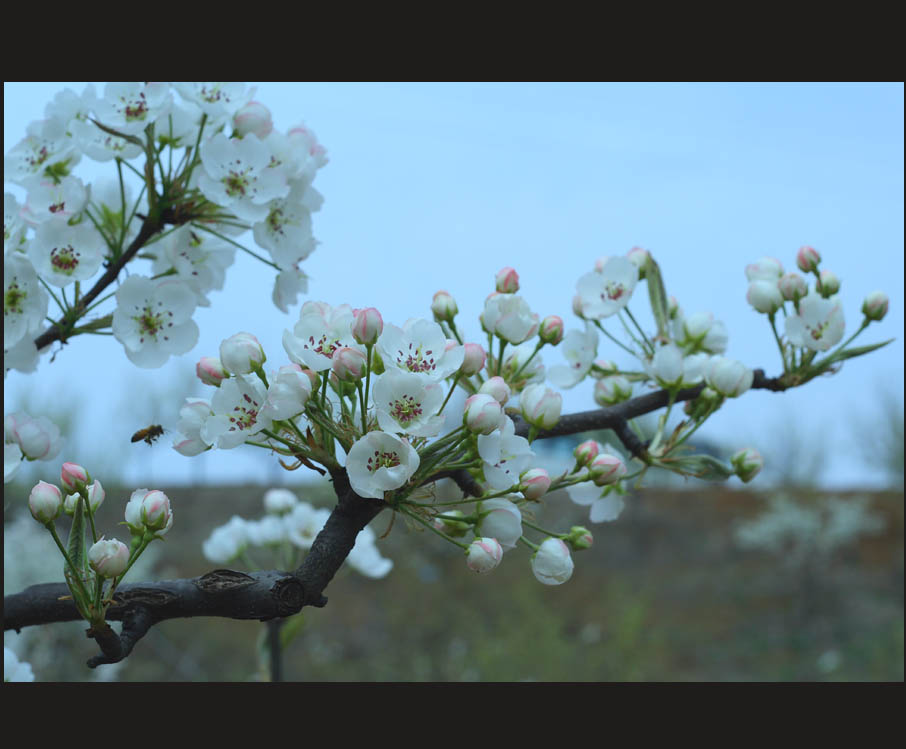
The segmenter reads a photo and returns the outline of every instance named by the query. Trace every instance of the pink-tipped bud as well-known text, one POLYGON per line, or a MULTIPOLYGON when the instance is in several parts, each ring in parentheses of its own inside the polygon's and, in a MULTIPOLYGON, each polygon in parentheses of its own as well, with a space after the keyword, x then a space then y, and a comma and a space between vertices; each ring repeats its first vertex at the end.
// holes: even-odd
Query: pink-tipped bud
POLYGON ((501 293, 516 293, 519 289, 519 278, 517 273, 512 267, 504 267, 495 275, 496 290, 501 293))
POLYGON ((502 560, 503 552, 501 544, 494 538, 484 538, 478 538, 469 545, 467 552, 467 566, 472 570, 478 573, 486 573, 492 570, 498 566, 502 560))
POLYGON ((433 527, 451 537, 463 537, 472 526, 467 522, 455 519, 464 517, 463 511, 459 510, 448 510, 443 513, 444 517, 436 517, 433 521, 433 527))
POLYGON ((490 378, 484 383, 480 387, 478 392, 488 394, 492 396, 502 407, 507 402, 511 395, 511 390, 503 378, 499 376, 495 376, 490 378))
POLYGON ((271 113, 267 107, 256 101, 251 101, 236 112, 233 117, 234 128, 240 137, 252 133, 262 140, 273 131, 273 125, 271 113))
POLYGON ((461 374, 468 376, 476 374, 484 368, 486 361, 486 353, 481 345, 473 343, 466 343, 464 346, 464 355, 463 362, 460 369, 461 374))
POLYGON ((589 466, 589 474, 596 486, 603 486, 616 483, 626 474, 627 470, 626 466, 622 459, 618 456, 606 452, 600 454, 593 460, 589 466))
POLYGON ((115 539, 107 540, 102 538, 92 545, 88 551, 88 560, 90 565, 101 577, 112 578, 123 574, 128 566, 129 558, 129 549, 125 544, 115 539))
POLYGON ((572 310, 575 315, 581 319, 585 319, 584 312, 584 308, 583 301, 581 296, 577 294, 573 297, 572 302, 572 310))
POLYGON ((550 429, 555 426, 560 417, 562 406, 562 395, 551 389, 547 388, 541 384, 535 384, 525 387, 520 396, 520 406, 522 415, 526 422, 539 429, 550 429))
POLYGON ((796 258, 797 266, 804 272, 812 272, 816 271, 821 259, 820 254, 813 248, 809 246, 803 246, 798 250, 796 258))
POLYGON ((547 471, 542 468, 533 468, 521 473, 520 480, 519 489, 525 498, 531 500, 537 500, 549 490, 551 483, 551 479, 547 471))
POLYGON ((627 400, 632 397, 632 384, 626 377, 619 375, 604 376, 595 383, 594 392, 594 398, 597 404, 604 407, 615 405, 627 400))
POLYGON ((166 532, 172 525, 172 513, 169 498, 161 490, 152 490, 147 493, 142 500, 140 511, 140 517, 146 529, 160 533, 166 532))
POLYGON ((876 291, 869 294, 865 299, 862 306, 862 311, 866 318, 873 321, 881 321, 888 312, 889 304, 889 298, 883 291, 876 291))
POLYGON ((779 289, 784 299, 790 301, 797 302, 808 294, 808 286, 804 278, 795 272, 791 272, 783 275, 778 282, 779 289))
POLYGON ((562 540, 574 550, 585 550, 591 548, 593 544, 593 535, 588 529, 582 526, 572 526, 569 535, 562 540))
POLYGON ((61 482, 64 488, 70 493, 76 493, 85 488, 91 480, 89 475, 83 467, 75 463, 67 462, 63 464, 61 471, 61 482))
POLYGON ((745 270, 746 276, 749 281, 763 280, 776 281, 782 276, 784 272, 782 264, 777 258, 764 256, 754 263, 747 265, 745 270))
POLYGON ((551 315, 544 318, 541 323, 538 333, 540 340, 544 343, 552 345, 557 345, 562 341, 564 334, 564 322, 559 316, 551 315))
POLYGON ((364 309, 356 310, 352 327, 352 335, 357 342, 363 345, 370 345, 375 343, 383 330, 383 321, 380 312, 375 308, 372 307, 364 309))
POLYGON ((587 440, 576 447, 573 452, 575 458, 580 466, 588 466, 598 455, 600 451, 600 444, 593 440, 587 440))
POLYGON ((764 464, 764 460, 758 451, 753 448, 745 448, 738 451, 731 456, 730 461, 731 465, 735 468, 736 474, 743 482, 747 483, 753 479, 761 470, 764 464))
POLYGON ((339 380, 349 382, 357 380, 364 376, 366 368, 366 357, 362 352, 350 347, 340 347, 333 354, 331 362, 331 367, 333 372, 339 380))
POLYGON ((219 387, 223 380, 229 378, 229 373, 224 367, 219 358, 205 356, 200 359, 196 366, 196 373, 199 379, 205 384, 219 387))
POLYGON ((31 490, 28 501, 29 509, 34 519, 43 524, 47 524, 58 516, 63 506, 63 498, 60 489, 56 486, 40 480, 31 490))
POLYGON ((220 359, 223 367, 229 372, 235 374, 249 374, 264 363, 266 356, 262 346, 255 336, 246 332, 240 332, 224 340, 220 347, 220 359))
POLYGON ((435 293, 432 301, 431 308, 435 321, 440 322, 444 321, 451 322, 458 312, 458 308, 454 298, 446 291, 442 290, 435 293))
POLYGON ((642 280, 645 278, 645 269, 650 255, 649 251, 635 245, 627 254, 627 258, 637 267, 639 274, 639 279, 642 280))
POLYGON ((840 280, 831 270, 822 270, 819 275, 819 278, 816 285, 816 289, 822 297, 827 298, 839 292, 840 288, 840 280))
POLYGON ((502 408, 498 401, 490 395, 483 393, 478 393, 469 397, 465 402, 464 423, 470 431, 480 434, 489 435, 499 428, 503 424, 504 414, 502 408))

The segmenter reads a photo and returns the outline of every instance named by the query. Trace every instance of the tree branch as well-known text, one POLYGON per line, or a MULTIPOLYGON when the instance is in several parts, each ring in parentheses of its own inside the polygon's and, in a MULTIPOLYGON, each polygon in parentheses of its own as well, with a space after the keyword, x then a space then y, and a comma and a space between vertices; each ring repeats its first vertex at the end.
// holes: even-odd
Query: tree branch
MULTIPOLYGON (((323 592, 352 550, 358 533, 388 505, 384 501, 360 497, 352 490, 345 469, 339 468, 330 471, 338 502, 300 567, 291 573, 273 570, 248 573, 219 569, 197 578, 121 585, 107 613, 107 620, 124 622, 119 635, 110 627, 98 632, 87 631, 101 646, 102 654, 91 657, 89 667, 115 662, 128 656, 136 644, 154 624, 168 619, 207 616, 264 621, 293 615, 306 606, 322 607, 328 602, 323 592)), ((4 598, 4 630, 63 621, 75 621, 81 618, 65 583, 50 583, 33 586, 4 598)), ((537 438, 541 439, 606 428, 614 429, 628 448, 635 436, 628 431, 628 419, 666 407, 669 400, 667 391, 659 390, 612 407, 563 416, 553 429, 540 432, 537 438)), ((777 378, 767 378, 762 370, 756 370, 752 388, 778 392, 791 387, 777 378)), ((481 489, 465 470, 436 475, 453 478, 467 494, 480 495, 481 489)), ((674 401, 681 402, 697 397, 704 385, 679 391, 674 401)), ((516 434, 527 435, 528 425, 516 416, 516 434)))

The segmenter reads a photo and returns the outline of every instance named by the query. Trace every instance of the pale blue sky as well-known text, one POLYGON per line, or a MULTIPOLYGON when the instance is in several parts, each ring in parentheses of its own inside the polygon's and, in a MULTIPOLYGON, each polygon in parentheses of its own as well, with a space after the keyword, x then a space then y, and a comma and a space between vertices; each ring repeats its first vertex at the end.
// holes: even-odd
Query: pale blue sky
MULTIPOLYGON (((745 265, 764 255, 776 256, 792 271, 798 246, 812 244, 841 279, 848 334, 859 325, 863 296, 879 288, 891 296, 890 314, 860 337, 859 344, 896 337, 885 350, 847 363, 839 374, 785 394, 754 392, 728 404, 702 431, 738 447, 751 443, 767 452, 783 419, 794 419, 798 432, 826 444, 834 457, 824 485, 844 486, 873 483, 875 477, 854 451, 852 421, 874 413, 878 388, 903 392, 903 85, 897 84, 326 84, 259 83, 256 98, 271 109, 276 127, 284 130, 302 121, 317 133, 331 160, 314 181, 326 200, 312 223, 321 245, 303 266, 311 277, 308 299, 377 307, 389 323, 425 315, 435 290, 446 289, 457 299, 466 333, 480 342, 477 317, 499 267, 513 265, 522 277, 521 293, 539 315, 560 314, 574 328, 570 304, 576 281, 601 255, 626 253, 635 244, 653 251, 669 289, 687 313, 711 310, 731 332, 728 355, 777 375, 780 363, 769 327, 746 303, 745 265)), ((141 393, 192 371, 199 356, 216 354, 221 339, 245 329, 261 339, 274 367, 283 362, 281 332, 296 321, 271 305, 272 270, 243 255, 228 273, 227 284, 195 318, 203 332, 198 347, 159 370, 136 370, 114 339, 80 337, 31 377, 12 372, 6 382, 6 409, 26 390, 39 399, 80 398, 94 410, 65 458, 80 461, 102 452, 107 441, 124 445, 123 469, 134 481, 181 482, 192 476, 191 462, 160 444, 151 449, 128 445, 128 436, 152 414, 141 393)), ((4 85, 4 151, 12 147, 56 92, 67 86, 81 93, 84 83, 8 83, 4 85)), ((275 476, 272 459, 262 451, 244 448, 202 458, 208 480, 269 481, 275 476)), ((589 382, 566 394, 568 410, 594 408, 589 382)), ((75 171, 87 181, 113 169, 84 160, 75 171)), ((164 426, 174 426, 180 398, 159 416, 164 426)), ((602 339, 599 356, 620 358, 602 339)), ((644 293, 632 304, 633 311, 645 309, 644 293)), ((547 350, 545 364, 562 363, 547 350)))

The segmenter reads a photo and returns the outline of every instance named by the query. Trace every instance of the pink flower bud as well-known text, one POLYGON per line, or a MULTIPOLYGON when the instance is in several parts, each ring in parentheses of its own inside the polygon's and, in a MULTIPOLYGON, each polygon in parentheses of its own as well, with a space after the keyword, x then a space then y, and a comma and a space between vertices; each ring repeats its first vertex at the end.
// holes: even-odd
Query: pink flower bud
POLYGON ((519 278, 517 273, 512 267, 504 267, 495 275, 496 290, 501 293, 516 293, 519 289, 519 278))
POLYGON ((585 319, 584 312, 584 306, 583 301, 581 295, 576 294, 573 298, 572 301, 572 310, 575 315, 581 319, 585 319))
POLYGON ((484 368, 486 361, 486 353, 480 344, 470 343, 464 344, 464 356, 460 371, 463 375, 468 376, 476 374, 484 368))
POLYGON ((266 356, 260 343, 254 335, 244 332, 240 332, 223 341, 220 347, 220 360, 227 371, 234 374, 249 374, 264 363, 266 356))
POLYGON ((106 493, 101 484, 97 479, 88 486, 88 502, 92 513, 96 512, 103 502, 106 496, 106 493))
POLYGON ((483 537, 484 538, 478 538, 469 545, 467 552, 467 566, 472 570, 478 573, 486 573, 497 567, 502 559, 503 554, 503 550, 500 544, 496 539, 483 537))
POLYGON ((352 327, 352 335, 357 342, 363 345, 367 345, 374 344, 383 331, 383 322, 380 312, 375 308, 369 308, 356 310, 352 327))
POLYGON ((783 304, 783 298, 776 280, 755 280, 750 282, 746 297, 748 303, 752 305, 756 311, 766 314, 771 314, 777 311, 783 304))
POLYGON ((814 248, 807 246, 803 246, 798 250, 796 258, 797 266, 804 272, 812 272, 816 271, 821 259, 820 254, 814 248))
POLYGON ((442 321, 451 322, 458 312, 458 308, 454 298, 446 291, 442 290, 435 293, 432 301, 431 308, 435 321, 440 322, 442 321))
POLYGON ((364 376, 366 367, 366 355, 359 350, 348 347, 340 347, 333 354, 331 362, 331 367, 333 372, 339 380, 349 382, 357 380, 364 376))
POLYGON ((169 530, 172 525, 172 513, 169 499, 161 490, 153 490, 146 493, 142 499, 140 510, 140 518, 146 529, 162 534, 169 530))
POLYGON ((862 311, 866 318, 873 321, 881 321, 888 312, 889 304, 889 298, 883 291, 876 291, 869 294, 865 299, 862 306, 862 311))
POLYGON ((626 377, 619 375, 613 375, 604 377, 596 382, 594 388, 594 398, 598 405, 605 406, 611 406, 622 402, 632 397, 632 384, 626 377))
POLYGON ((520 396, 520 407, 523 418, 531 425, 541 429, 549 429, 555 426, 560 417, 562 406, 562 395, 540 384, 526 386, 520 396))
POLYGON ((547 471, 542 468, 532 468, 522 473, 520 477, 520 482, 519 489, 525 498, 531 500, 537 500, 549 490, 551 483, 551 479, 547 471))
POLYGON ((59 515, 63 505, 63 498, 60 489, 56 486, 40 480, 31 490, 28 501, 29 509, 34 519, 43 524, 50 522, 59 515))
POLYGON ((648 259, 650 255, 649 251, 637 246, 632 248, 627 254, 627 258, 636 266, 639 272, 639 279, 641 280, 645 278, 645 270, 648 259))
POLYGON ((251 133, 262 139, 268 136, 273 130, 273 124, 271 114, 267 107, 256 101, 251 101, 236 112, 233 117, 233 123, 237 134, 241 137, 251 133))
POLYGON ((590 375, 595 379, 600 379, 605 376, 617 374, 619 370, 618 365, 611 360, 595 359, 590 370, 590 375))
POLYGON ((539 337, 542 342, 552 345, 557 345, 562 341, 564 334, 564 322, 559 316, 551 315, 544 318, 540 324, 539 333, 539 337))
POLYGON ((784 299, 795 302, 807 295, 808 291, 808 286, 804 278, 795 272, 791 272, 783 275, 778 282, 778 287, 784 299))
POLYGON ((840 282, 836 274, 829 270, 821 270, 818 281, 815 288, 822 297, 827 298, 839 292, 840 288, 840 282))
POLYGON ((464 423, 470 431, 480 434, 489 435, 499 428, 503 422, 504 414, 501 405, 493 396, 483 393, 478 393, 469 397, 465 402, 464 423))
POLYGON ((568 547, 560 538, 547 538, 532 556, 531 565, 533 573, 540 582, 547 585, 559 585, 569 580, 573 572, 574 564, 568 547))
POLYGON ((125 544, 115 539, 107 540, 102 538, 92 545, 88 551, 88 560, 90 565, 101 577, 108 578, 116 577, 122 574, 128 566, 129 558, 129 549, 125 544))
POLYGON ((67 462, 63 464, 61 471, 61 480, 63 487, 71 493, 75 493, 86 487, 91 478, 83 467, 74 463, 67 462))
POLYGON ((736 474, 743 482, 747 483, 753 479, 760 471, 763 467, 764 463, 763 459, 759 452, 753 448, 745 448, 733 454, 730 459, 731 464, 736 470, 736 474))
POLYGON ((585 550, 591 548, 593 544, 593 535, 588 529, 582 526, 573 526, 570 530, 569 535, 564 539, 565 543, 574 550, 585 550))
POLYGON ((620 457, 609 453, 604 452, 595 457, 589 466, 589 474, 596 486, 603 486, 616 483, 626 474, 627 470, 626 465, 620 457))
POLYGON ((199 379, 205 384, 219 387, 222 381, 230 376, 224 367, 219 358, 206 356, 201 358, 196 366, 196 373, 199 379))
POLYGON ((582 466, 588 466, 598 455, 600 451, 600 446, 595 440, 589 440, 580 444, 574 449, 573 453, 578 463, 582 466))
POLYGON ((490 378, 484 383, 480 387, 478 392, 490 395, 502 406, 507 402, 511 394, 511 390, 503 378, 499 376, 495 376, 490 378))
POLYGON ((60 429, 45 416, 35 418, 23 412, 6 414, 4 421, 6 442, 17 443, 23 455, 30 460, 51 460, 58 454, 62 446, 60 429))
POLYGON ((746 276, 749 281, 764 280, 775 281, 779 279, 784 273, 781 262, 775 258, 769 257, 763 257, 754 263, 746 266, 745 272, 746 276))

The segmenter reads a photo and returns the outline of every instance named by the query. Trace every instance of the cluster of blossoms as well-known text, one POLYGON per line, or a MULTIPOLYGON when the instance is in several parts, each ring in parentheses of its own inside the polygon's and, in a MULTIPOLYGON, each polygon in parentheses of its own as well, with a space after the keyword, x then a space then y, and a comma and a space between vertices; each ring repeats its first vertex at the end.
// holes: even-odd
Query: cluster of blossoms
MULTIPOLYGON (((432 301, 433 320, 412 318, 401 326, 385 324, 379 310, 306 301, 293 328, 283 331, 283 349, 290 362, 265 374, 266 354, 254 335, 243 331, 222 342, 218 357, 203 356, 195 370, 202 382, 217 389, 211 399, 188 398, 181 410, 175 449, 186 456, 248 444, 268 449, 292 460, 289 469, 320 464, 332 473, 344 467, 353 491, 362 498, 378 500, 464 549, 470 569, 485 573, 498 565, 505 552, 521 544, 531 549, 534 575, 547 585, 565 582, 573 572, 570 551, 589 547, 592 535, 582 526, 555 533, 538 527, 525 515, 525 504, 539 502, 550 490, 564 488, 573 502, 589 508, 591 522, 613 521, 622 511, 628 484, 654 466, 703 479, 754 479, 764 462, 752 447, 737 451, 727 464, 709 455, 687 455, 683 443, 728 398, 739 397, 753 385, 754 371, 726 355, 729 332, 709 311, 685 315, 676 300, 665 293, 658 266, 647 251, 635 247, 625 256, 602 257, 578 282, 573 307, 584 328, 565 331, 563 320, 554 314, 541 320, 519 294, 519 275, 509 266, 499 272, 479 318, 488 346, 464 341, 455 321, 459 309, 448 291, 436 292, 432 301), (594 398, 600 406, 613 407, 632 397, 636 383, 666 390, 670 398, 653 439, 633 446, 620 437, 640 465, 634 469, 616 448, 590 439, 575 447, 573 467, 553 478, 538 463, 530 442, 561 419, 562 396, 544 382, 571 389, 587 378, 594 380, 594 398), (646 280, 658 331, 647 333, 636 321, 627 306, 641 280, 646 280), (632 370, 597 357, 600 332, 639 361, 632 370), (438 502, 438 478, 459 475, 479 487, 438 502), (684 398, 687 418, 677 429, 667 430, 667 419, 680 390, 696 387, 698 395, 684 398), (566 363, 546 369, 538 353, 546 345, 560 348, 566 363), (617 316, 630 336, 626 345, 605 329, 603 320, 617 316), (446 409, 457 386, 468 395, 463 406, 446 409), (539 543, 525 537, 526 527, 545 536, 539 543)), ((217 535, 231 558, 256 538, 257 529, 237 518, 217 535)), ((282 540, 290 533, 274 519, 266 519, 268 532, 282 540)))
POLYGON ((28 506, 33 518, 50 532, 65 561, 64 569, 66 580, 80 614, 96 629, 101 626, 118 584, 152 541, 163 537, 172 527, 173 519, 169 498, 160 490, 136 489, 125 505, 125 524, 131 532, 131 542, 129 546, 116 539, 107 539, 97 534, 95 516, 107 495, 99 481, 93 479, 82 466, 67 461, 61 468, 61 487, 41 480, 30 490, 28 506), (55 521, 62 513, 72 517, 68 542, 65 547, 58 536, 55 521))
MULTIPOLYGON (((203 554, 210 561, 217 564, 226 564, 238 560, 253 568, 259 567, 256 550, 254 561, 250 553, 251 549, 266 549, 285 569, 295 569, 301 562, 299 555, 311 548, 314 539, 323 528, 330 514, 328 509, 315 507, 307 502, 301 502, 293 492, 287 489, 275 488, 267 491, 264 496, 265 516, 255 520, 248 520, 234 515, 227 524, 215 528, 203 544, 203 554)), ((366 577, 381 578, 387 575, 393 567, 393 561, 382 557, 376 545, 376 534, 368 526, 356 537, 356 543, 346 560, 350 567, 366 577)))
MULTIPOLYGON (((275 131, 268 108, 253 99, 255 90, 242 83, 135 83, 108 83, 100 96, 91 84, 80 95, 66 88, 46 106, 45 119, 30 123, 26 136, 4 156, 4 180, 19 187, 20 197, 7 191, 4 196, 4 370, 35 371, 39 354, 33 340, 42 332, 51 297, 59 306, 69 335, 109 327, 132 363, 145 368, 161 367, 170 356, 187 352, 197 343, 198 329, 192 317, 197 306, 208 306, 207 293, 223 288, 226 269, 233 264, 238 236, 251 230, 255 242, 269 253, 270 263, 278 272, 271 298, 284 313, 308 287, 300 264, 316 247, 310 215, 321 207, 322 196, 311 186, 318 170, 327 163, 325 151, 309 128, 299 124, 285 132, 275 131), (103 270, 132 260, 131 248, 147 215, 164 216, 176 229, 142 237, 143 257, 152 261, 149 275, 132 274, 118 286, 114 314, 77 329, 73 322, 97 305, 81 305, 82 284, 93 280, 103 270), (73 173, 83 156, 90 160, 116 163, 118 178, 87 184, 73 173)), ((113 279, 99 279, 99 286, 105 286, 113 279)))
MULTIPOLYGON (((794 271, 785 273, 782 262, 772 257, 763 257, 746 267, 746 276, 749 282, 747 300, 757 312, 767 315, 776 337, 775 317, 779 310, 785 317, 785 341, 777 337, 783 359, 785 372, 811 364, 817 352, 825 352, 838 345, 844 336, 845 324, 842 302, 839 296, 841 284, 837 275, 827 269, 819 270, 821 256, 814 248, 803 245, 796 254, 796 265, 806 278, 794 271), (810 287, 807 279, 808 275, 814 275, 814 285, 810 287)), ((868 294, 862 305, 863 321, 856 333, 842 346, 841 350, 871 322, 880 321, 887 313, 889 302, 888 296, 879 290, 868 294)), ((828 366, 838 359, 830 357, 825 362, 828 366)))
MULTIPOLYGON (((569 551, 591 541, 587 531, 553 534, 538 544, 524 537, 520 503, 539 501, 553 483, 546 470, 539 468, 529 440, 558 422, 563 398, 544 384, 545 370, 538 354, 544 345, 557 345, 563 338, 563 320, 553 315, 541 321, 517 293, 518 275, 507 267, 497 275, 496 290, 489 295, 480 319, 489 345, 464 342, 454 320, 459 311, 450 293, 437 292, 431 306, 434 319, 410 319, 401 326, 385 324, 378 310, 306 301, 293 328, 284 331, 283 347, 289 363, 265 373, 266 354, 253 334, 242 332, 222 342, 218 357, 202 356, 195 369, 200 381, 217 389, 210 399, 188 398, 181 409, 175 450, 187 456, 249 444, 270 449, 294 462, 291 468, 317 463, 332 471, 344 466, 352 489, 359 497, 383 501, 464 549, 470 569, 488 571, 518 542, 532 549, 535 575, 546 583, 564 582, 573 571, 569 551), (482 484, 483 493, 461 501, 476 511, 452 515, 431 501, 439 475, 462 470, 482 484), (486 518, 498 517, 503 506, 511 521, 506 534, 486 518), (451 397, 457 386, 468 394, 463 406, 450 406, 451 397), (529 424, 528 438, 517 432, 514 415, 529 424), (460 540, 464 528, 476 537, 472 545, 460 540), (454 532, 446 533, 444 524, 455 518, 454 532)), ((260 545, 260 527, 236 517, 209 538, 206 554, 222 561, 234 558, 248 545, 260 545)), ((288 542, 305 549, 310 536, 294 537, 293 527, 325 520, 304 504, 282 519, 265 517, 267 544, 288 542)), ((563 485, 592 480, 591 475, 563 476, 563 485)))

